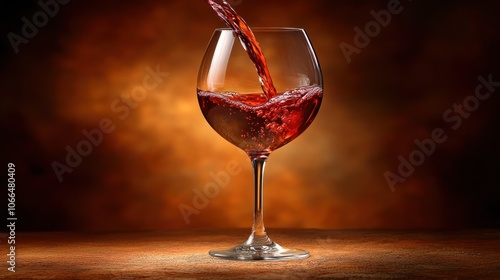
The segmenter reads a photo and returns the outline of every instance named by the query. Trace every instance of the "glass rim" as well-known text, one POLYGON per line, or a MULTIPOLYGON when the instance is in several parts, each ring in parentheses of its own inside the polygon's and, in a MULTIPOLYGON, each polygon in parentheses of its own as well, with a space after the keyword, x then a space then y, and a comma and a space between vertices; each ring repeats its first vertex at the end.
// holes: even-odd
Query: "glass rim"
MULTIPOLYGON (((297 32, 302 32, 306 31, 302 28, 290 27, 251 27, 251 30, 254 32, 290 32, 294 31, 297 32)), ((230 28, 224 27, 226 28, 216 28, 215 31, 234 31, 230 28)))

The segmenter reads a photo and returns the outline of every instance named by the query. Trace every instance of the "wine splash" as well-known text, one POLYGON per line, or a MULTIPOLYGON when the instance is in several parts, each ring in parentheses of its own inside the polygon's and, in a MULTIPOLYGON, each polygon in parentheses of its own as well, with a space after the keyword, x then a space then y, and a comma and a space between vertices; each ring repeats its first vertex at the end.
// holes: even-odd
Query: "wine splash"
POLYGON ((251 29, 242 17, 241 18, 226 0, 203 0, 210 5, 217 14, 233 31, 239 39, 244 49, 245 49, 256 68, 263 91, 268 100, 275 96, 277 94, 270 75, 264 55, 251 29))
POLYGON ((217 93, 198 90, 198 99, 204 116, 214 130, 227 140, 250 154, 269 153, 291 141, 301 134, 311 123, 315 117, 321 103, 323 90, 317 86, 306 86, 285 92, 272 98, 266 102, 261 94, 246 94, 242 95, 235 93, 217 93))

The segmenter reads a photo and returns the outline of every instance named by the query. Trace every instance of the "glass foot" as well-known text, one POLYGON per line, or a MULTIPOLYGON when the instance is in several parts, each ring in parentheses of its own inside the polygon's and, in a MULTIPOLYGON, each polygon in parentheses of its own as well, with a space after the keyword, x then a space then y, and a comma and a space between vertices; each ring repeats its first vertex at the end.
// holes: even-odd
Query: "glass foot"
POLYGON ((212 250, 208 251, 211 256, 227 259, 238 260, 280 260, 301 259, 309 257, 309 252, 304 250, 296 249, 292 249, 284 248, 274 242, 266 245, 247 245, 244 243, 238 246, 228 249, 212 250))

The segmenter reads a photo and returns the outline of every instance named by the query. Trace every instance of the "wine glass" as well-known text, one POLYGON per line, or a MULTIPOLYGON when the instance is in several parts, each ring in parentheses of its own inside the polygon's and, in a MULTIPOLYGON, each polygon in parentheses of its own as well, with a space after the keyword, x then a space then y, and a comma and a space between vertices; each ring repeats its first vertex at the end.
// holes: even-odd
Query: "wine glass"
POLYGON ((314 51, 305 30, 297 28, 254 28, 253 32, 264 54, 276 91, 273 95, 269 96, 263 93, 261 80, 257 74, 255 66, 231 29, 220 28, 214 31, 201 64, 197 85, 198 99, 203 115, 214 130, 228 141, 245 151, 250 158, 254 171, 255 205, 252 230, 248 239, 240 245, 229 249, 211 250, 209 254, 216 257, 241 260, 274 260, 307 258, 310 252, 304 250, 284 248, 271 240, 265 230, 263 219, 263 177, 266 160, 271 152, 291 141, 301 134, 311 123, 317 114, 322 100, 323 86, 321 70, 314 51))

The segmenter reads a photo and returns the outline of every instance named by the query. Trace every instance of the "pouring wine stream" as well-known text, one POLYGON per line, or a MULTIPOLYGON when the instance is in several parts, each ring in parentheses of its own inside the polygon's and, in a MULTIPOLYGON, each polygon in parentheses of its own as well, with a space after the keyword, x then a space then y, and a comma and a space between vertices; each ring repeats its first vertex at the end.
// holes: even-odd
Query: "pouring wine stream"
POLYGON ((251 29, 241 16, 240 17, 227 1, 221 0, 203 0, 210 5, 217 14, 233 31, 239 39, 244 49, 245 49, 256 68, 263 91, 267 99, 268 100, 277 95, 264 55, 251 29))

